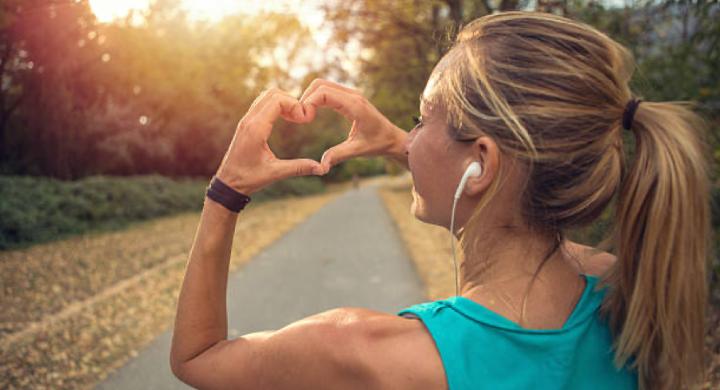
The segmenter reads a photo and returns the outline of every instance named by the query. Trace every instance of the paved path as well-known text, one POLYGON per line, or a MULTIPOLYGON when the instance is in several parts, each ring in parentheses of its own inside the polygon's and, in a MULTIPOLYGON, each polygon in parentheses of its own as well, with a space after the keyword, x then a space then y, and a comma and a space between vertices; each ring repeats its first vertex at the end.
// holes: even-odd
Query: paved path
MULTIPOLYGON (((230 336, 234 337, 262 330, 277 329, 302 318, 336 307, 361 307, 395 314, 399 309, 427 300, 422 290, 422 285, 400 237, 377 192, 377 185, 369 184, 357 190, 350 190, 298 225, 275 243, 230 275, 228 287, 228 311, 230 336)), ((169 355, 172 329, 162 334, 98 386, 96 390, 153 390, 190 389, 172 375, 169 365, 169 355)))

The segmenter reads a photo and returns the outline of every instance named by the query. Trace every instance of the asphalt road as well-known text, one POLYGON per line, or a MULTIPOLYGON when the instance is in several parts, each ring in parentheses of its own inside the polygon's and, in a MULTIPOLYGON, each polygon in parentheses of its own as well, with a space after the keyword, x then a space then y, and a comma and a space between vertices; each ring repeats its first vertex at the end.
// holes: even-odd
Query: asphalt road
MULTIPOLYGON (((361 307, 394 314, 402 308, 426 301, 421 281, 403 245, 400 237, 377 192, 377 184, 369 184, 357 190, 349 190, 301 223, 272 245, 230 275, 228 286, 228 310, 229 332, 231 338, 262 330, 279 329, 292 322, 335 307, 361 307)), ((154 390, 191 389, 172 375, 169 365, 169 356, 172 328, 159 336, 133 358, 98 385, 97 390, 154 390)), ((243 245, 237 241, 233 245, 243 245)))

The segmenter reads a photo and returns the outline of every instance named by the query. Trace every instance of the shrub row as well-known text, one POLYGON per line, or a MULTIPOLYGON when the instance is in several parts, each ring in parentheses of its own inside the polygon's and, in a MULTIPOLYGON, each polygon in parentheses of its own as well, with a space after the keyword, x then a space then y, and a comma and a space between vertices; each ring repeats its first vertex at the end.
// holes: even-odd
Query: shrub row
MULTIPOLYGON (((25 247, 31 244, 50 241, 70 235, 94 231, 110 230, 124 227, 129 223, 189 211, 201 211, 205 190, 210 180, 188 178, 175 180, 159 175, 144 175, 125 177, 95 176, 76 181, 62 181, 50 178, 23 176, 0 176, 0 250, 25 247)), ((318 193, 324 191, 324 183, 317 177, 303 177, 283 180, 251 195, 254 203, 261 201, 289 196, 299 196, 318 193)))

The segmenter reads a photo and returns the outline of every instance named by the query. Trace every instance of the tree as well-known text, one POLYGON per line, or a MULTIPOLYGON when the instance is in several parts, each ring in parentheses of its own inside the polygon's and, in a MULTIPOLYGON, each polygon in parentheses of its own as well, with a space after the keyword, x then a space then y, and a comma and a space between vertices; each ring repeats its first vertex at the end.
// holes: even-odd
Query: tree
MULTIPOLYGON (((240 118, 261 91, 273 86, 289 89, 304 80, 300 68, 307 74, 324 74, 332 68, 321 58, 307 56, 313 48, 309 31, 294 16, 281 14, 232 15, 218 22, 190 21, 178 0, 157 0, 147 11, 131 13, 123 19, 110 24, 98 23, 86 0, 50 0, 31 2, 11 0, 0 7, 0 107, 0 173, 46 175, 70 180, 101 173, 123 175, 158 173, 174 176, 210 176, 217 169, 240 118)), ((280 137, 274 147, 289 153, 298 153, 303 149, 280 137)), ((280 132, 287 125, 279 123, 280 132)))
POLYGON ((402 0, 389 2, 380 0, 364 0, 360 1, 339 1, 327 2, 323 7, 326 17, 332 28, 337 45, 356 43, 360 46, 360 70, 361 78, 354 83, 363 88, 370 99, 385 115, 399 126, 405 128, 412 128, 412 116, 418 114, 419 96, 434 66, 449 48, 457 32, 464 25, 481 16, 491 13, 496 9, 508 9, 525 6, 527 2, 503 1, 495 8, 489 1, 438 0, 430 1, 402 0))

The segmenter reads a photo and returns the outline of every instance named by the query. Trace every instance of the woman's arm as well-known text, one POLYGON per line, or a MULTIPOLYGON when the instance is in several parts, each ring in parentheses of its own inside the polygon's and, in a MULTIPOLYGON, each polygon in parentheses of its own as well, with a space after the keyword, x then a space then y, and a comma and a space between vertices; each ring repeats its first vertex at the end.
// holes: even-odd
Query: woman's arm
MULTIPOLYGON (((293 389, 334 390, 367 388, 368 383, 377 383, 377 375, 383 374, 387 356, 398 348, 392 343, 377 340, 379 336, 388 334, 386 325, 395 328, 407 322, 396 316, 361 309, 345 308, 334 309, 296 322, 279 330, 248 334, 234 340, 227 340, 226 290, 231 249, 238 215, 206 197, 200 222, 192 248, 179 298, 170 356, 172 372, 180 379, 193 387, 207 389, 293 389)), ((285 161, 276 159, 267 144, 273 122, 279 116, 295 122, 310 122, 315 107, 307 107, 284 92, 272 90, 259 97, 239 124, 234 137, 216 176, 235 190, 248 195, 276 181, 293 176, 326 173, 326 168, 315 161, 305 159, 285 161)), ((384 136, 379 151, 401 159, 403 130, 391 131, 382 128, 384 136)))
MULTIPOLYGON (((238 214, 230 211, 211 199, 206 198, 180 293, 170 355, 170 362, 173 373, 184 382, 196 388, 209 389, 339 390, 365 388, 378 383, 378 374, 387 377, 386 366, 388 355, 403 349, 388 341, 388 328, 395 329, 408 323, 399 317, 365 309, 338 308, 297 321, 281 329, 248 334, 233 340, 227 340, 226 292, 230 257, 238 214)), ((274 121, 279 115, 294 122, 307 122, 311 120, 302 104, 284 92, 272 90, 260 96, 241 121, 216 176, 238 192, 250 194, 273 182, 292 176, 325 173, 325 169, 316 161, 303 159, 286 161, 277 159, 266 144, 274 121)))
POLYGON ((406 321, 400 317, 365 309, 337 308, 295 322, 279 330, 251 333, 233 340, 227 340, 226 293, 229 263, 234 231, 238 216, 206 197, 199 227, 191 252, 179 299, 170 357, 172 371, 180 380, 197 389, 350 390, 369 388, 369 384, 392 380, 393 373, 387 373, 387 366, 392 362, 403 369, 395 374, 407 381, 405 372, 418 366, 404 356, 397 356, 411 345, 424 345, 425 350, 435 351, 430 338, 424 341, 407 340, 413 333, 408 331, 406 321))
POLYGON ((368 353, 362 351, 368 345, 365 321, 369 314, 355 309, 338 308, 298 321, 278 331, 267 331, 248 334, 233 340, 227 340, 226 293, 229 262, 237 215, 206 197, 199 227, 192 249, 180 295, 172 341, 170 362, 173 373, 185 383, 199 389, 241 389, 314 390, 331 389, 335 390, 363 388, 368 378, 368 353))
MULTIPOLYGON (((174 370, 227 337, 227 322, 225 297, 229 262, 237 214, 206 198, 200 224, 193 245, 179 299, 171 352, 171 364, 174 370)), ((289 121, 304 122, 306 118, 302 105, 287 93, 277 90, 270 90, 258 97, 239 124, 226 154, 216 175, 220 180, 238 192, 248 195, 272 183, 288 177, 322 173, 323 169, 319 163, 310 159, 278 160, 266 143, 275 120, 281 116, 289 121)))
MULTIPOLYGON (((182 366, 227 337, 226 292, 228 270, 234 232, 238 215, 206 197, 201 219, 192 248, 179 298, 171 351, 171 365, 174 372, 179 371, 182 366)), ((279 90, 270 90, 259 97, 239 123, 233 138, 216 176, 236 191, 248 195, 274 182, 288 177, 322 172, 322 167, 315 161, 307 159, 291 160, 278 160, 266 144, 276 118, 281 116, 289 121, 300 122, 305 121, 304 111, 298 101, 291 96, 279 90)))
MULTIPOLYGON (((179 297, 170 356, 171 369, 179 377, 195 376, 196 369, 189 368, 213 364, 217 365, 216 358, 231 353, 238 353, 234 348, 228 349, 227 332, 226 293, 229 261, 238 214, 206 197, 201 219, 191 251, 179 297)), ((310 159, 278 160, 266 144, 276 118, 281 116, 289 121, 300 122, 307 121, 300 103, 290 95, 278 90, 270 90, 259 97, 239 124, 230 146, 216 175, 221 180, 235 190, 248 195, 272 183, 288 177, 323 173, 323 168, 319 163, 310 159)))
POLYGON ((229 263, 234 233, 238 215, 206 197, 201 219, 191 251, 179 297, 171 350, 171 366, 176 373, 180 367, 221 341, 227 339, 226 293, 229 263))

